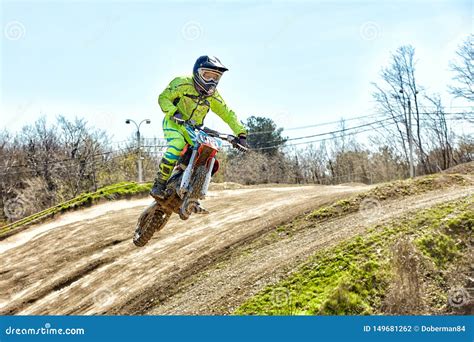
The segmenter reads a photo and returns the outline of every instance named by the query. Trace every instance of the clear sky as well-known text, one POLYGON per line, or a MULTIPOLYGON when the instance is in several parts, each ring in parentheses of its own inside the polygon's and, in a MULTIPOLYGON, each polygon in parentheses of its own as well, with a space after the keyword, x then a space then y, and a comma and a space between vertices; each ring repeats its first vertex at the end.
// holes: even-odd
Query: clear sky
MULTIPOLYGON (((192 1, 3 1, 1 7, 1 129, 5 128, 14 131, 44 115, 52 122, 57 115, 85 117, 91 125, 107 130, 117 141, 131 136, 132 127, 123 124, 126 118, 137 120, 151 118, 152 124, 142 128, 144 136, 162 135, 161 124, 162 114, 157 104, 157 96, 175 76, 189 74, 196 57, 205 54, 218 56, 229 69, 219 84, 219 90, 228 104, 242 120, 251 115, 271 116, 281 127, 292 127, 373 113, 372 89, 371 82, 377 81, 380 68, 388 63, 391 53, 402 44, 412 44, 416 49, 418 81, 429 91, 442 93, 447 108, 460 104, 446 92, 452 76, 447 63, 455 56, 456 48, 472 30, 473 5, 470 0, 424 1, 192 1)), ((225 126, 211 113, 205 121, 208 126, 225 130, 225 126)), ((287 132, 291 136, 318 133, 316 129, 287 132)))

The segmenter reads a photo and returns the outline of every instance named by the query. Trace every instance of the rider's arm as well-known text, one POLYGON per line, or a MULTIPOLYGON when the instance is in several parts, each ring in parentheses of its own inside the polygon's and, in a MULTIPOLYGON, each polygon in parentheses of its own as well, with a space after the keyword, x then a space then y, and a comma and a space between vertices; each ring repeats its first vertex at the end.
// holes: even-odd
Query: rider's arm
POLYGON ((234 134, 238 136, 240 134, 246 134, 246 130, 244 126, 240 123, 236 116, 235 112, 229 109, 220 95, 216 91, 210 99, 210 109, 220 117, 223 121, 227 123, 232 130, 234 134))
POLYGON ((158 103, 160 107, 166 116, 171 116, 177 111, 177 107, 174 105, 174 101, 181 96, 180 88, 186 84, 186 80, 180 77, 177 77, 171 81, 167 88, 159 95, 158 99, 158 103))

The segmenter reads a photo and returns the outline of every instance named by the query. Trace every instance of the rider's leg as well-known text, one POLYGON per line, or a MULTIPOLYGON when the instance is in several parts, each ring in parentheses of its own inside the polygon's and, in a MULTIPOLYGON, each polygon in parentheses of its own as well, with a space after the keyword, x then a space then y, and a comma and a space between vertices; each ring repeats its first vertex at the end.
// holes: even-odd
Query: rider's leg
POLYGON ((153 187, 150 193, 153 197, 163 198, 166 187, 166 183, 170 176, 174 167, 179 159, 181 152, 186 144, 184 136, 179 126, 173 122, 165 118, 163 121, 163 126, 164 136, 167 141, 168 146, 166 152, 165 152, 159 165, 159 169, 157 173, 153 187))

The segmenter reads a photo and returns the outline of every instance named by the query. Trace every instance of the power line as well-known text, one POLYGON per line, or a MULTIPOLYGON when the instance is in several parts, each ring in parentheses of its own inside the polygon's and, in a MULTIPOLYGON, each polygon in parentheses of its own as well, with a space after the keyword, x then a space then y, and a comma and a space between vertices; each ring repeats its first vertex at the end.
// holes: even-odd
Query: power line
MULTIPOLYGON (((340 135, 326 138, 322 139, 315 140, 291 144, 267 146, 265 147, 251 149, 254 150, 260 150, 273 149, 279 147, 288 147, 301 145, 306 144, 311 144, 311 143, 327 141, 343 138, 349 136, 356 135, 361 133, 373 131, 374 127, 373 126, 372 128, 360 131, 348 133, 349 134, 340 135)), ((393 121, 392 123, 388 123, 387 125, 392 125, 396 124, 393 121)), ((380 126, 382 127, 375 127, 376 128, 380 128, 385 126, 380 126)))
MULTIPOLYGON (((339 120, 333 121, 320 123, 301 126, 288 128, 283 128, 283 132, 294 130, 304 129, 311 128, 319 127, 336 124, 349 121, 360 120, 365 118, 378 117, 384 115, 379 113, 377 114, 373 114, 367 115, 348 118, 343 118, 342 116, 339 120)), ((253 132, 248 134, 249 136, 254 135, 270 133, 274 133, 274 130, 270 130, 268 131, 263 131, 253 132)), ((444 112, 443 115, 457 115, 466 114, 466 112, 454 112, 448 113, 444 112)), ((436 113, 428 112, 420 112, 417 114, 426 115, 433 115, 436 113)))
MULTIPOLYGON (((76 161, 80 162, 86 159, 84 158, 66 158, 64 159, 60 159, 52 160, 40 163, 38 164, 41 165, 50 165, 54 164, 67 162, 72 161, 76 161)), ((85 158, 91 158, 99 156, 102 156, 119 152, 130 152, 126 149, 119 149, 117 150, 113 150, 89 155, 85 158)), ((19 165, 12 165, 8 166, 0 171, 4 171, 10 168, 12 168, 31 167, 31 165, 27 164, 23 164, 19 165)))
MULTIPOLYGON (((345 121, 343 122, 350 121, 359 120, 364 118, 375 117, 381 115, 379 114, 370 114, 372 115, 367 115, 349 118, 345 119, 345 117, 335 121, 326 122, 315 124, 313 124, 302 126, 288 128, 284 128, 283 131, 287 131, 303 129, 318 127, 320 127, 334 124, 341 123, 341 121, 345 121)), ((274 130, 270 131, 261 131, 257 132, 249 133, 249 136, 254 135, 270 133, 274 132, 274 130)))
MULTIPOLYGON (((285 141, 291 141, 304 139, 347 132, 352 130, 375 125, 398 118, 403 115, 401 115, 394 118, 387 118, 360 125, 338 130, 293 138, 288 139, 285 141)), ((341 138, 345 136, 349 136, 371 131, 375 128, 373 127, 369 129, 323 139, 291 144, 281 144, 252 149, 255 150, 262 150, 280 147, 288 147, 341 138)), ((130 153, 130 147, 128 148, 120 148, 116 150, 112 150, 105 152, 98 153, 87 156, 87 158, 109 155, 115 153, 123 152, 130 153)), ((72 161, 77 161, 79 162, 85 159, 71 158, 64 158, 66 159, 53 160, 42 163, 39 165, 50 165, 72 161)), ((15 174, 11 172, 4 172, 12 168, 19 168, 23 167, 28 168, 32 166, 28 164, 23 164, 21 165, 12 165, 0 170, 0 175, 15 174)), ((299 129, 305 127, 313 127, 326 125, 331 123, 327 122, 316 125, 311 125, 292 128, 295 129, 299 129)), ((142 147, 156 148, 157 147, 162 148, 167 147, 167 145, 146 145, 142 147)), ((24 170, 17 173, 34 173, 38 170, 24 170)), ((442 120, 442 118, 435 118, 431 117, 430 119, 420 119, 423 121, 442 120)), ((465 120, 462 118, 447 118, 446 121, 465 120)), ((443 113, 446 115, 467 114, 465 113, 443 113)), ((429 113, 423 112, 422 114, 436 115, 433 113, 429 113)), ((392 125, 397 122, 392 122, 385 125, 392 125)), ((352 118, 351 120, 359 119, 363 117, 359 117, 357 118, 352 118)), ((364 117, 372 117, 375 115, 368 115, 364 117)), ((374 127, 377 128, 381 128, 385 126, 381 125, 380 127, 374 127)), ((269 143, 276 141, 274 140, 266 142, 269 143)), ((341 121, 334 121, 333 124, 341 121)), ((146 153, 153 154, 153 152, 148 152, 146 153)), ((260 134, 264 132, 256 132, 260 134)))
POLYGON ((315 137, 333 134, 343 132, 349 131, 355 129, 361 128, 388 121, 392 120, 392 118, 387 118, 385 119, 376 121, 369 123, 351 127, 344 129, 332 131, 328 132, 305 136, 292 138, 286 139, 286 141, 290 141, 297 140, 305 139, 315 137))
MULTIPOLYGON (((377 113, 379 114, 373 114, 354 117, 348 118, 344 118, 342 117, 338 120, 307 125, 287 128, 283 128, 284 132, 288 131, 319 127, 321 127, 350 121, 359 120, 366 118, 380 117, 384 114, 377 113)), ((248 136, 263 134, 269 133, 273 133, 275 130, 270 130, 266 131, 261 131, 249 133, 248 136)), ((448 113, 444 112, 443 114, 447 116, 450 115, 458 115, 471 114, 466 112, 450 112, 448 113)), ((117 144, 130 142, 130 140, 122 140, 120 141, 112 142, 109 144, 117 144)), ((434 115, 437 113, 429 112, 419 112, 419 114, 424 115, 434 115)), ((156 139, 167 140, 163 137, 157 137, 153 138, 143 138, 144 140, 156 139)), ((469 106, 457 106, 460 108, 467 107, 472 108, 469 106)), ((292 140, 291 138, 287 140, 292 140)), ((402 116, 402 114, 399 115, 402 116)))
MULTIPOLYGON (((372 122, 360 125, 333 131, 305 136, 298 137, 286 139, 285 141, 291 141, 304 139, 327 135, 344 132, 350 131, 356 129, 374 125, 374 124, 378 124, 384 122, 393 120, 394 118, 385 118, 385 119, 372 122)), ((268 143, 279 141, 280 140, 274 140, 270 141, 265 142, 268 143)), ((400 117, 401 116, 397 116, 396 118, 400 117)))
MULTIPOLYGON (((299 137, 291 138, 286 139, 286 141, 291 141, 305 139, 315 137, 328 135, 337 133, 346 132, 351 130, 365 127, 381 123, 387 121, 395 120, 399 118, 403 118, 403 115, 398 115, 398 116, 387 118, 380 120, 360 125, 342 129, 328 132, 299 137)), ((440 118, 435 118, 431 117, 430 119, 419 119, 421 121, 443 120, 440 118)), ((444 120, 448 121, 461 120, 465 120, 462 118, 457 119, 455 118, 447 118, 444 120)), ((280 140, 273 140, 271 141, 267 141, 267 143, 279 141, 280 140)), ((458 113, 450 113, 451 116, 458 113)), ((432 112, 428 114, 434 115, 432 112)), ((427 114, 425 113, 419 113, 422 114, 427 114)))
MULTIPOLYGON (((251 149, 254 150, 262 150, 271 149, 279 147, 288 147, 307 144, 318 142, 334 140, 348 136, 356 135, 361 133, 373 131, 375 129, 393 125, 398 122, 391 122, 384 125, 379 125, 379 127, 373 127, 369 129, 364 130, 331 137, 315 140, 297 143, 291 144, 281 144, 251 149)), ((322 136, 330 134, 338 133, 342 133, 356 128, 361 128, 365 126, 372 126, 373 124, 377 124, 377 122, 374 122, 363 125, 351 127, 347 129, 315 135, 313 136, 322 136)), ((447 121, 464 121, 464 119, 460 118, 448 118, 447 121)), ((420 119, 422 121, 443 120, 440 118, 432 118, 430 119, 420 119)), ((303 137, 295 138, 290 140, 302 139, 303 137)), ((379 123, 385 120, 378 120, 379 123)), ((391 121, 393 118, 390 118, 391 121)))

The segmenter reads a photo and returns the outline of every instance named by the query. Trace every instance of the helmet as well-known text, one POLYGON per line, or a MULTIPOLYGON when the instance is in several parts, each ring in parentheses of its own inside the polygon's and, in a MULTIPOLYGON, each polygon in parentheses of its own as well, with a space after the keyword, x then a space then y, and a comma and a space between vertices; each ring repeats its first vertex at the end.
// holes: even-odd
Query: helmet
POLYGON ((224 65, 222 65, 219 59, 215 57, 201 56, 196 61, 193 68, 193 78, 195 87, 197 91, 201 94, 206 96, 210 96, 214 93, 220 78, 224 72, 228 70, 224 65))

